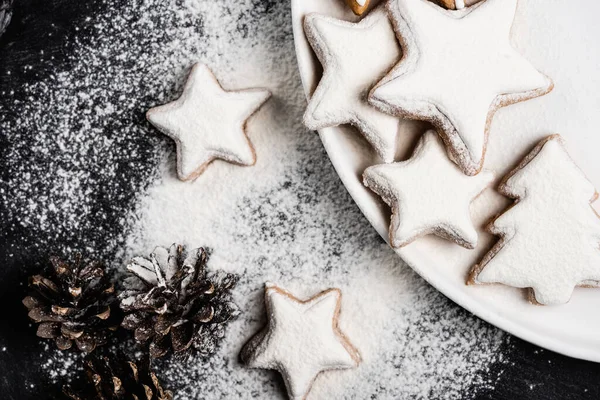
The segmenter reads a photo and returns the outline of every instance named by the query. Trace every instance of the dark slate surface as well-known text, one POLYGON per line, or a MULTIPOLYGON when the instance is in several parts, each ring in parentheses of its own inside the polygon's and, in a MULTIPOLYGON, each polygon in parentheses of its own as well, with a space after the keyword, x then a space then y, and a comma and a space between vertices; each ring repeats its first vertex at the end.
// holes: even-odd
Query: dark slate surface
MULTIPOLYGON (((46 384, 40 365, 43 348, 29 324, 20 302, 25 290, 23 285, 29 272, 40 268, 52 248, 81 247, 93 242, 99 254, 108 257, 116 252, 115 243, 103 243, 97 240, 100 231, 102 235, 111 235, 117 227, 116 221, 125 209, 106 200, 101 191, 91 194, 93 203, 104 210, 108 217, 96 221, 93 214, 83 215, 99 228, 73 233, 57 232, 55 246, 40 248, 34 245, 40 238, 35 230, 16 229, 19 216, 9 212, 4 204, 0 204, 0 302, 2 309, 0 316, 0 398, 20 400, 52 398, 56 385, 46 384)), ((0 40, 0 93, 13 90, 17 92, 21 84, 39 79, 52 72, 54 65, 66 62, 69 51, 69 38, 75 33, 74 29, 79 21, 102 11, 101 6, 94 1, 34 0, 16 0, 12 23, 0 40), (22 65, 32 65, 31 71, 24 71, 22 65), (38 56, 42 50, 47 55, 43 59, 38 56)), ((513 338, 503 346, 504 363, 489 366, 488 374, 497 382, 494 389, 480 392, 476 399, 600 399, 600 365, 565 357, 513 338)), ((0 189, 5 189, 7 180, 6 155, 11 145, 0 131, 0 189)), ((12 104, 7 104, 5 96, 0 96, 0 112, 3 118, 11 118, 12 113, 17 113, 12 104)), ((128 182, 136 173, 142 179, 148 174, 140 169, 123 168, 126 175, 123 180, 128 182)), ((34 152, 25 156, 21 162, 42 162, 34 152)), ((141 151, 150 145, 140 142, 135 144, 141 151)), ((48 244, 48 238, 44 235, 43 242, 48 244)), ((464 397, 471 397, 467 391, 464 397)), ((127 203, 126 197, 120 200, 127 203)))

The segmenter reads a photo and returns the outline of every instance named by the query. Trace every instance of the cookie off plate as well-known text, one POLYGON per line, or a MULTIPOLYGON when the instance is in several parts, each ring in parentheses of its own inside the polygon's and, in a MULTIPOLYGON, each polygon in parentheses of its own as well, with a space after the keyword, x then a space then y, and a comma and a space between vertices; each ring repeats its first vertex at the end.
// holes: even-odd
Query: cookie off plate
MULTIPOLYGON (((600 148, 600 131, 597 116, 600 109, 600 75, 596 74, 600 61, 600 47, 594 42, 600 32, 595 16, 600 12, 600 4, 592 0, 583 0, 576 3, 566 0, 530 0, 519 2, 512 30, 512 44, 524 57, 555 82, 554 91, 544 96, 497 110, 490 128, 485 167, 494 171, 499 179, 511 170, 541 139, 558 132, 565 140, 569 153, 596 188, 600 188, 600 163, 596 154, 600 148)), ((526 290, 499 285, 465 285, 470 271, 497 240, 483 229, 489 220, 505 210, 511 201, 490 188, 472 203, 472 217, 480 236, 479 243, 473 251, 430 235, 420 239, 396 251, 416 272, 449 298, 479 317, 529 342, 569 356, 600 362, 600 318, 595 317, 600 301, 600 288, 576 288, 569 303, 556 306, 539 306, 528 302, 526 290)), ((362 184, 362 174, 366 168, 382 162, 366 141, 353 127, 345 126, 320 129, 319 135, 336 170, 350 194, 375 229, 387 240, 390 217, 390 208, 362 184)), ((306 94, 310 97, 321 77, 322 68, 305 37, 303 26, 304 17, 311 13, 318 13, 349 21, 359 20, 342 0, 292 0, 293 21, 298 63, 306 94)), ((396 161, 410 157, 419 137, 428 128, 425 123, 416 123, 404 125, 396 151, 396 161)), ((355 68, 361 68, 361 60, 356 60, 355 68)), ((381 2, 374 1, 371 9, 381 2)))

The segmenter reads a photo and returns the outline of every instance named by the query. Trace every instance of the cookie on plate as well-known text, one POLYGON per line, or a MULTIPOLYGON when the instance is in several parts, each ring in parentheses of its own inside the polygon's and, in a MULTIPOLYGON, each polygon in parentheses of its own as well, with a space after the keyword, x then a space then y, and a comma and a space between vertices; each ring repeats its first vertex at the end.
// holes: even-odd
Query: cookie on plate
POLYGON ((506 176, 499 187, 501 193, 515 200, 514 204, 488 226, 490 232, 500 237, 499 241, 473 269, 469 280, 470 284, 499 283, 519 288, 530 288, 530 301, 545 305, 568 303, 575 286, 598 286, 600 282, 600 218, 591 205, 599 195, 593 186, 569 156, 559 135, 553 135, 544 140, 511 172, 506 176))
POLYGON ((368 92, 399 60, 401 52, 385 8, 381 5, 357 24, 317 14, 311 14, 306 17, 304 25, 306 37, 323 66, 323 75, 309 102, 303 121, 307 127, 314 130, 345 124, 351 124, 357 128, 385 162, 392 162, 395 156, 397 136, 402 125, 398 118, 379 111, 368 103, 368 92))
POLYGON ((428 121, 434 124, 459 167, 468 175, 474 175, 480 172, 483 166, 488 134, 494 113, 498 108, 546 94, 553 88, 553 82, 537 70, 510 45, 510 31, 516 10, 517 0, 487 0, 462 10, 447 10, 427 0, 389 0, 388 9, 398 37, 402 45, 403 57, 396 67, 371 90, 370 102, 383 111, 401 117, 428 121))
POLYGON ((418 238, 429 234, 433 234, 455 242, 463 247, 471 249, 477 247, 478 235, 470 216, 470 203, 491 184, 495 175, 489 171, 484 171, 476 176, 467 176, 449 159, 440 138, 435 131, 430 130, 422 137, 412 157, 407 161, 390 164, 375 165, 366 169, 363 176, 363 181, 365 185, 380 196, 393 209, 389 231, 389 240, 392 247, 397 248, 404 247, 418 238))

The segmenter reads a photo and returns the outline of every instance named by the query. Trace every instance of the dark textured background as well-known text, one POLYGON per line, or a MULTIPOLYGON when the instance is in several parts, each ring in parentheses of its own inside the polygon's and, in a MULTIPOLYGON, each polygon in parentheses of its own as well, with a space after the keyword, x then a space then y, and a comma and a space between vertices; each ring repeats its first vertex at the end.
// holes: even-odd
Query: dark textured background
MULTIPOLYGON (((124 210, 123 206, 134 196, 133 192, 122 191, 117 205, 115 200, 108 200, 103 191, 97 188, 89 194, 94 208, 103 210, 102 218, 96 219, 93 211, 81 217, 89 220, 94 228, 75 232, 56 231, 53 243, 46 235, 41 239, 37 230, 19 228, 19 215, 9 211, 5 204, 0 204, 0 336, 0 398, 21 400, 52 398, 51 392, 57 386, 46 383, 40 364, 45 346, 35 337, 35 330, 30 326, 20 301, 24 295, 27 274, 43 264, 49 253, 68 248, 80 248, 93 244, 98 254, 105 257, 113 256, 119 243, 99 240, 103 237, 115 236, 119 227, 117 222, 124 210), (45 246, 41 248, 35 244, 42 239, 45 246)), ((102 13, 102 4, 96 1, 34 0, 16 0, 12 22, 0 40, 0 118, 10 120, 21 111, 12 100, 19 97, 21 83, 40 80, 52 72, 56 66, 66 62, 70 49, 69 39, 74 35, 79 22, 102 13), (16 92, 9 102, 3 94, 11 91, 16 92), (23 69, 26 64, 32 68, 23 69), (45 56, 39 57, 42 50, 45 56)), ((600 365, 561 356, 513 338, 502 349, 504 361, 500 364, 490 366, 487 372, 497 383, 494 390, 480 392, 476 398, 511 399, 600 399, 600 365)), ((21 143, 10 142, 4 132, 0 132, 0 190, 7 191, 10 170, 6 167, 8 151, 16 146, 27 148, 21 143)), ((130 168, 123 165, 123 188, 135 174, 142 180, 146 178, 152 161, 148 156, 146 168, 130 168)), ((45 158, 35 152, 22 153, 21 162, 44 164, 45 158)), ((139 138, 126 145, 133 146, 142 153, 151 152, 148 141, 139 138)), ((119 186, 120 182, 104 182, 119 186)))

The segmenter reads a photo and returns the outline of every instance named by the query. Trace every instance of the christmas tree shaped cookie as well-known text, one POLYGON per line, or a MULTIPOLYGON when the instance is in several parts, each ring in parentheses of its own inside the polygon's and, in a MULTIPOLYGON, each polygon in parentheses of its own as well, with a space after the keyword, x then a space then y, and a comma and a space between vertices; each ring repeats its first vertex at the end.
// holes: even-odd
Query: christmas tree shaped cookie
POLYGON ((567 303, 575 286, 597 286, 600 282, 600 218, 590 205, 598 196, 593 186, 568 155, 559 136, 555 135, 546 139, 535 148, 516 169, 505 178, 499 188, 500 192, 516 200, 514 205, 493 221, 489 227, 490 232, 502 238, 472 271, 469 283, 502 283, 514 287, 531 289, 530 298, 533 302, 546 305, 567 303))

